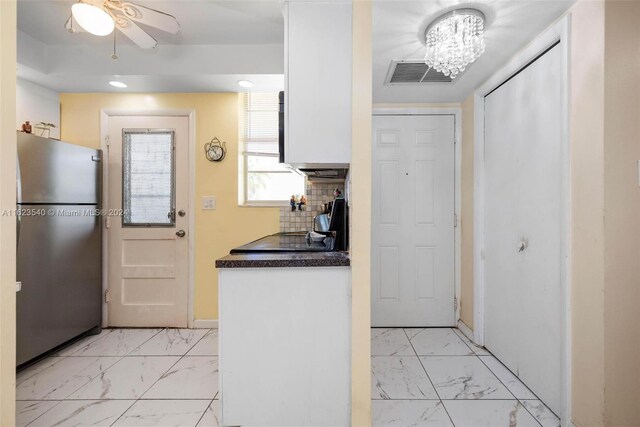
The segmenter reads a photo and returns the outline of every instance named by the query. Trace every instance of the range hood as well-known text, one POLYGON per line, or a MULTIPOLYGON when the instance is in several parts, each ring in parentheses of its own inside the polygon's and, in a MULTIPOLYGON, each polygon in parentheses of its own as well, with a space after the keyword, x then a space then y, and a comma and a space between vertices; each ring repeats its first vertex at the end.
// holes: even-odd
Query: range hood
POLYGON ((318 166, 311 167, 307 167, 303 167, 297 168, 298 171, 306 176, 309 181, 318 182, 322 182, 345 181, 348 171, 348 167, 343 166, 337 167, 316 167, 318 166))

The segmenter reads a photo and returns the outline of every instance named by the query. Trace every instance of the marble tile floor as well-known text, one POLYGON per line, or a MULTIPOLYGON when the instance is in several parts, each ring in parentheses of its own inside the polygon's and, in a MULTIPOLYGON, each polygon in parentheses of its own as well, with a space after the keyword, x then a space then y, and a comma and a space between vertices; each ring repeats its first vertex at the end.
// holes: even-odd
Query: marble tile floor
POLYGON ((557 427, 561 421, 512 373, 485 349, 475 346, 456 328, 372 328, 372 377, 371 381, 372 401, 372 423, 373 427, 394 426, 402 427, 413 426, 485 427, 514 426, 557 427))
POLYGON ((153 426, 157 427, 182 426, 206 427, 219 426, 218 365, 218 329, 105 329, 98 335, 87 337, 28 367, 17 374, 16 389, 16 417, 18 426, 153 426))
MULTIPOLYGON (((106 329, 99 335, 84 338, 20 372, 17 377, 16 406, 18 426, 199 426, 219 426, 218 363, 217 329, 106 329)), ((559 426, 559 420, 526 386, 486 350, 475 346, 457 329, 441 328, 372 328, 372 408, 373 426, 471 426, 559 426)))

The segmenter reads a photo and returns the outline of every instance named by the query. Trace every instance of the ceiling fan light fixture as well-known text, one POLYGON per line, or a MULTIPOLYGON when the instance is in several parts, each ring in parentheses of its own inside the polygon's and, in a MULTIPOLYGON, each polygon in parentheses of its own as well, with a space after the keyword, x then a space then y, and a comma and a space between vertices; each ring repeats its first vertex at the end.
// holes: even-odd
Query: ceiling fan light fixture
POLYGON ((81 1, 72 5, 72 14, 73 18, 83 29, 92 34, 98 36, 105 36, 111 34, 115 28, 115 23, 112 17, 105 9, 100 1, 82 0, 81 1))
POLYGON ((425 35, 427 50, 425 57, 425 63, 430 67, 453 79, 469 65, 475 61, 485 50, 484 34, 485 16, 482 12, 476 9, 465 8, 451 11, 439 17, 428 26, 425 35))

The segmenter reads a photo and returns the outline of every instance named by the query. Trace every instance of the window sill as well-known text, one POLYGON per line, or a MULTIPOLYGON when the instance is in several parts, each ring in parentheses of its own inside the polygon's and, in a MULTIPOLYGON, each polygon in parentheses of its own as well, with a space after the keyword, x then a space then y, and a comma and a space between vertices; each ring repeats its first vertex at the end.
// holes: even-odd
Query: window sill
POLYGON ((257 207, 268 208, 273 208, 290 207, 290 204, 287 202, 281 202, 275 201, 271 202, 267 201, 261 202, 256 201, 254 202, 250 202, 240 203, 239 202, 238 207, 244 207, 253 208, 257 207))

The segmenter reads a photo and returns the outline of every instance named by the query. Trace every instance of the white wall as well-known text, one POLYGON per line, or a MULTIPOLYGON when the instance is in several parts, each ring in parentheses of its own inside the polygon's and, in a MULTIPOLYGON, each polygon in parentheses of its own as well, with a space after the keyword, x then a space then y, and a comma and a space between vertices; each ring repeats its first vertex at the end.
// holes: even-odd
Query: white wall
POLYGON ((51 90, 26 80, 17 78, 16 97, 17 106, 16 117, 17 129, 21 128, 22 123, 29 120, 33 128, 33 133, 39 136, 42 131, 35 129, 35 125, 40 122, 52 123, 56 125, 56 129, 51 129, 50 137, 55 138, 60 138, 60 103, 59 94, 51 90))

